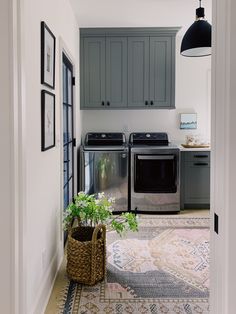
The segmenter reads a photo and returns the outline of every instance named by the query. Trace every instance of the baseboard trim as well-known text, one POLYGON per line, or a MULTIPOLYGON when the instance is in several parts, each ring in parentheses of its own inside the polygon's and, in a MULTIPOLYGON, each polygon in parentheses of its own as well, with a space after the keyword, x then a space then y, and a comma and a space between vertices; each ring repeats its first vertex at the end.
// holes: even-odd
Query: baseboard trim
POLYGON ((39 314, 45 313, 46 308, 53 288, 57 275, 58 272, 63 260, 63 249, 59 248, 56 253, 53 257, 46 272, 44 276, 45 279, 43 280, 41 285, 39 291, 38 297, 35 302, 30 313, 39 314))

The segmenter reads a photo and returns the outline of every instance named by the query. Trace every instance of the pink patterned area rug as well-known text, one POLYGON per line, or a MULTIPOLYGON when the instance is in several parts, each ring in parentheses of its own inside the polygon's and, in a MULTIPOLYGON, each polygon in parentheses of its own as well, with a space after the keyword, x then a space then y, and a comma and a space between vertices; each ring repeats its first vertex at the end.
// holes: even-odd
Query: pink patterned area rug
POLYGON ((179 314, 209 314, 209 218, 178 218, 158 216, 154 218, 141 218, 139 224, 139 233, 129 233, 121 239, 114 231, 107 234, 107 279, 92 287, 87 286, 68 281, 64 293, 63 302, 60 313, 67 314, 113 313, 118 314, 126 313, 179 314))

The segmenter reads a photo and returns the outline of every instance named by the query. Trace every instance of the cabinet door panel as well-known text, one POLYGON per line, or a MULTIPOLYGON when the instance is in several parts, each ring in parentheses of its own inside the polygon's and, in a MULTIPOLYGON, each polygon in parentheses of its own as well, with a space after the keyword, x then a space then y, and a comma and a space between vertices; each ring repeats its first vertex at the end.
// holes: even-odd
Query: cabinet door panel
POLYGON ((94 37, 89 38, 84 38, 84 50, 83 54, 84 62, 84 103, 83 107, 96 107, 101 108, 102 104, 105 100, 105 37, 94 37))
POLYGON ((185 160, 184 158, 185 161, 200 162, 209 162, 210 160, 210 151, 194 151, 190 152, 185 152, 184 156, 185 160))
POLYGON ((184 192, 185 196, 184 199, 184 203, 189 204, 195 204, 193 203, 202 204, 210 204, 210 166, 209 162, 185 162, 184 177, 184 186, 185 190, 184 192))
POLYGON ((106 104, 104 105, 110 104, 110 107, 127 107, 127 37, 107 37, 106 40, 106 104))
POLYGON ((148 90, 149 84, 149 37, 129 37, 128 40, 128 107, 145 107, 145 102, 149 100, 149 88, 148 90))
POLYGON ((153 104, 153 106, 159 107, 171 107, 171 103, 172 83, 171 78, 172 80, 172 65, 171 42, 171 38, 165 37, 150 37, 150 100, 153 104))

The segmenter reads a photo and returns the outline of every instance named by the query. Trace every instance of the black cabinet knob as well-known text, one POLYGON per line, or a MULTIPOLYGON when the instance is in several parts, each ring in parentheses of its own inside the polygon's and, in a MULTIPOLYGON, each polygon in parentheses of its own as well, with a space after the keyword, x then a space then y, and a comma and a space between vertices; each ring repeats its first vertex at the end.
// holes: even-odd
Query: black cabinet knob
POLYGON ((145 104, 147 107, 148 105, 148 101, 146 99, 145 104))
POLYGON ((152 105, 154 105, 154 102, 152 101, 149 103, 152 105))
POLYGON ((110 106, 110 102, 108 100, 107 105, 108 106, 110 106))
POLYGON ((101 104, 103 107, 105 104, 105 102, 103 100, 101 104))

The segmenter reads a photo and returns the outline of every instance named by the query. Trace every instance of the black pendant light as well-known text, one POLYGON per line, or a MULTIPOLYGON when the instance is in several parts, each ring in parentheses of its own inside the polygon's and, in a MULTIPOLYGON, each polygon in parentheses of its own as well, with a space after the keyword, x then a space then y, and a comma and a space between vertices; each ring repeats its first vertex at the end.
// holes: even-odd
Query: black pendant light
POLYGON ((198 57, 211 55, 211 26, 204 18, 205 14, 204 13, 204 9, 201 5, 201 0, 199 0, 199 8, 196 9, 196 20, 189 28, 185 34, 182 41, 181 48, 181 55, 189 57, 198 57))

